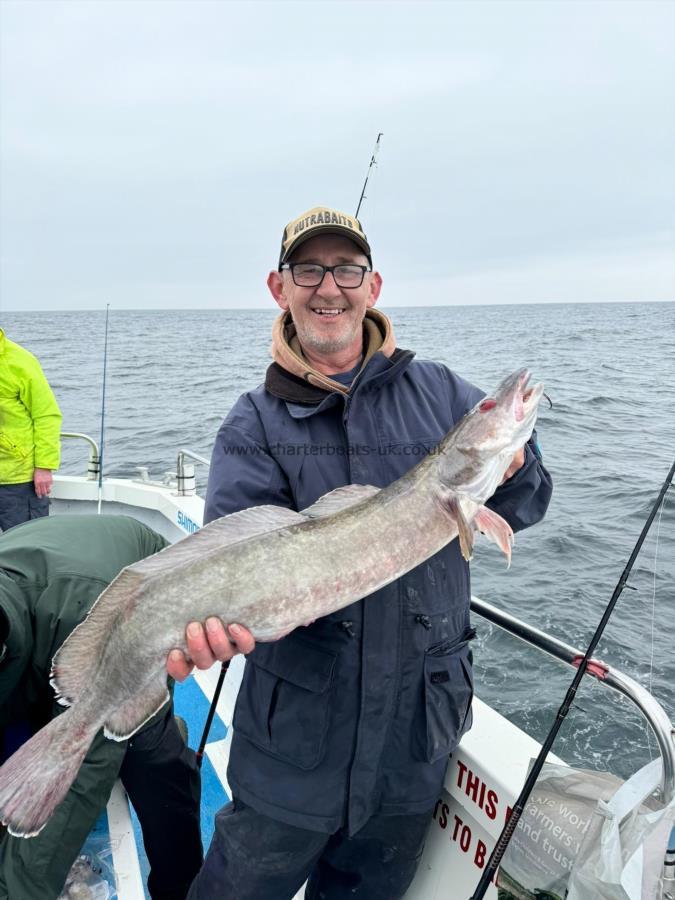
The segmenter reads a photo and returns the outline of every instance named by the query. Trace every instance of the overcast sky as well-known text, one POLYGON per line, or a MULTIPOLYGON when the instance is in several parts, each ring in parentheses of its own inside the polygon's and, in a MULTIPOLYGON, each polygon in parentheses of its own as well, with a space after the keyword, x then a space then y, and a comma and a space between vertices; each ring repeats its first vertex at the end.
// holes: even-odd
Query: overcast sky
POLYGON ((675 300, 675 2, 661 2, 394 2, 167 2, 163 0, 0 0, 1 53, 0 136, 0 304, 6 309, 138 308, 269 306, 264 277, 275 264, 283 225, 309 207, 324 203, 354 213, 378 131, 385 133, 361 217, 385 281, 381 305, 586 301, 675 300))

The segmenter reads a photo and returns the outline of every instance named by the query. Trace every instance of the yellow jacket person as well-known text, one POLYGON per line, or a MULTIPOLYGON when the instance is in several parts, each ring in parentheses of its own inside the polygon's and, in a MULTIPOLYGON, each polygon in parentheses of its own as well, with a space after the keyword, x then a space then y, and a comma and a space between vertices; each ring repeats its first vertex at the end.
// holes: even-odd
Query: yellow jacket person
POLYGON ((14 525, 48 514, 48 497, 52 483, 52 472, 58 468, 60 461, 60 440, 61 414, 53 393, 38 361, 31 353, 5 336, 0 328, 0 529, 5 530, 14 525))

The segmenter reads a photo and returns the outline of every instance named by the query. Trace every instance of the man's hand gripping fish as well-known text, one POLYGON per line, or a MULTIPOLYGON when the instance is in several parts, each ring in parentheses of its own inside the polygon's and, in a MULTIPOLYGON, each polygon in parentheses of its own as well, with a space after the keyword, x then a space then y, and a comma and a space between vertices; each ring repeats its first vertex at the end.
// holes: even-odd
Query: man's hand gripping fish
POLYGON ((258 641, 275 641, 299 626, 340 609, 394 581, 458 537, 464 557, 470 558, 475 530, 485 533, 510 558, 513 534, 507 522, 483 505, 499 486, 514 454, 531 436, 543 387, 539 384, 528 390, 529 373, 524 369, 504 379, 493 396, 484 398, 448 433, 435 450, 400 479, 383 489, 355 484, 332 491, 303 512, 265 505, 223 517, 161 552, 122 571, 97 600, 85 621, 74 630, 53 659, 52 682, 60 702, 69 708, 30 739, 0 768, 0 815, 12 835, 29 837, 39 832, 68 791, 96 733, 102 726, 107 737, 118 741, 132 736, 168 699, 166 661, 171 648, 185 649, 185 625, 214 616, 246 626, 258 641))

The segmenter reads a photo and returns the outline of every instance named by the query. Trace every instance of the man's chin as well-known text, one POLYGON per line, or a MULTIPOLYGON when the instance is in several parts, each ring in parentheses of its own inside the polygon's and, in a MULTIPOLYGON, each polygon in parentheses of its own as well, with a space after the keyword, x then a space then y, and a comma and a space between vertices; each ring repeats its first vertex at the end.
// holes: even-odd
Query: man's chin
POLYGON ((315 354, 332 354, 340 352, 347 349, 354 342, 355 334, 350 333, 339 336, 325 336, 303 330, 304 331, 297 331, 298 338, 302 347, 315 354))

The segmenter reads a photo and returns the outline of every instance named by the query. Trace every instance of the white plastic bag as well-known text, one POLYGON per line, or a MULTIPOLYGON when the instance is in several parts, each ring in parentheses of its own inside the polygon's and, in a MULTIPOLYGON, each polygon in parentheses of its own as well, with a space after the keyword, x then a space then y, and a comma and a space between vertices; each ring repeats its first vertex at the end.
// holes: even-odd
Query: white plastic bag
POLYGON ((675 799, 664 808, 651 796, 661 779, 661 760, 655 760, 624 782, 613 775, 546 763, 543 768, 504 857, 497 878, 500 900, 530 900, 542 896, 571 900, 653 900, 659 897, 664 858, 670 829, 675 818, 675 799))
POLYGON ((661 805, 651 796, 661 781, 662 762, 659 758, 641 769, 619 788, 609 801, 598 800, 593 818, 579 850, 571 875, 567 896, 568 900, 587 900, 590 896, 596 900, 653 900, 661 895, 663 866, 669 836, 675 817, 675 798, 666 806, 661 805))
POLYGON ((99 832, 98 823, 96 828, 91 832, 69 872, 62 892, 56 900, 116 900, 115 876, 112 866, 112 851, 109 836, 99 832))
POLYGON ((109 900, 110 896, 109 884, 92 868, 91 862, 87 856, 80 856, 72 865, 62 892, 57 900, 109 900))

